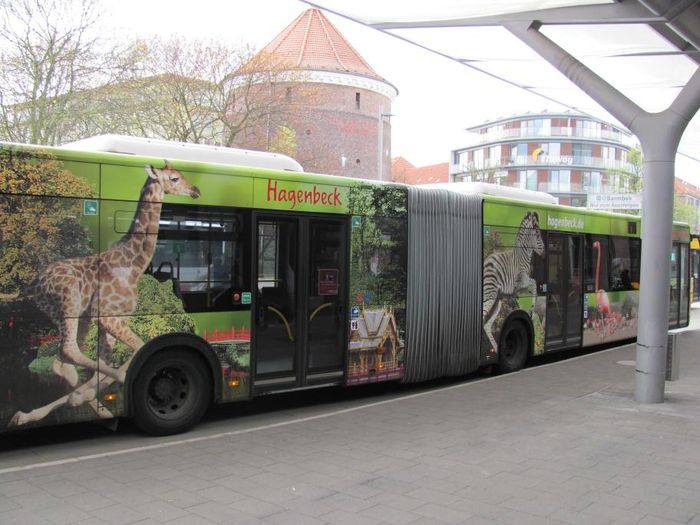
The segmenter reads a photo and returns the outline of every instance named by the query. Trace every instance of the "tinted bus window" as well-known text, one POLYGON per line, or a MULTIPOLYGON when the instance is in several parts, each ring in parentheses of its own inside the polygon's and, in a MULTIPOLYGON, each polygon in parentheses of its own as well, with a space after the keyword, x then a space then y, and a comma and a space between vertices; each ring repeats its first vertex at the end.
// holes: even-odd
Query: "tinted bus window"
POLYGON ((172 280, 175 293, 182 297, 186 312, 191 312, 230 309, 234 307, 233 293, 247 289, 248 275, 249 232, 247 214, 240 212, 213 210, 172 205, 163 205, 156 249, 152 262, 152 273, 159 281, 172 280))
POLYGON ((610 249, 611 260, 610 265, 610 282, 611 286, 610 290, 617 291, 630 290, 638 288, 639 276, 639 240, 626 237, 620 237, 616 236, 611 238, 610 249), (636 287, 633 283, 637 283, 636 287))

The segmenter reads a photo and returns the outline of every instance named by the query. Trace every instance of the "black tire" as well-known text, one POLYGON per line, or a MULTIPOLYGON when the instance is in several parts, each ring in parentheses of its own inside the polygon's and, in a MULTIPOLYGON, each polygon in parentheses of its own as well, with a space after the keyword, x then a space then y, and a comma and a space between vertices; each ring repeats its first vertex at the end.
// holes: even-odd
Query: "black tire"
POLYGON ((498 363, 500 372, 505 373, 513 372, 522 369, 527 361, 530 345, 530 338, 528 329, 523 321, 515 319, 508 322, 501 333, 498 350, 498 363))
POLYGON ((143 432, 153 435, 170 435, 187 431, 197 424, 208 408, 211 398, 211 382, 208 368, 202 359, 191 351, 180 349, 160 351, 148 359, 139 372, 132 386, 131 395, 134 422, 143 432))

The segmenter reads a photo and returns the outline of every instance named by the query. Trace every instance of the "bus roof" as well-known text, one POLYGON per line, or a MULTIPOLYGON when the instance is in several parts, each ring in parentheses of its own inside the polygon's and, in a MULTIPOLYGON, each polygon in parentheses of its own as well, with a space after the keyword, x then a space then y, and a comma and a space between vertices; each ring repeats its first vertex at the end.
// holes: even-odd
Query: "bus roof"
POLYGON ((507 198, 527 202, 534 202, 558 205, 558 200, 553 196, 547 193, 536 191, 492 184, 480 182, 452 182, 450 183, 439 183, 422 185, 418 186, 419 188, 432 189, 443 189, 457 193, 470 194, 488 195, 507 198))
POLYGON ((60 148, 76 151, 105 152, 133 155, 140 155, 178 160, 216 163, 241 166, 257 167, 297 172, 304 172, 302 166, 295 160, 285 155, 265 152, 199 144, 195 144, 158 139, 107 134, 92 137, 64 144, 60 148))

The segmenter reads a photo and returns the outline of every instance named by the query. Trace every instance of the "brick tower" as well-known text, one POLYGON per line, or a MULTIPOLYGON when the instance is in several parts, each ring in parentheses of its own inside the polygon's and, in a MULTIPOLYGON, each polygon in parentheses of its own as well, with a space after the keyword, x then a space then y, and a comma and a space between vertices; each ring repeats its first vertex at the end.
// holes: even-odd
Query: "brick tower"
MULTIPOLYGON (((384 180, 390 180, 391 138, 391 126, 390 122, 391 104, 398 92, 396 88, 376 73, 319 9, 309 9, 301 14, 261 51, 283 62, 285 68, 298 73, 298 80, 285 88, 287 97, 293 99, 299 90, 308 90, 300 99, 301 110, 284 116, 275 126, 283 125, 294 130, 295 151, 293 155, 307 171, 378 180, 380 173, 384 180), (384 152, 380 169, 378 156, 380 149, 384 152)), ((244 146, 261 147, 250 140, 244 146)))

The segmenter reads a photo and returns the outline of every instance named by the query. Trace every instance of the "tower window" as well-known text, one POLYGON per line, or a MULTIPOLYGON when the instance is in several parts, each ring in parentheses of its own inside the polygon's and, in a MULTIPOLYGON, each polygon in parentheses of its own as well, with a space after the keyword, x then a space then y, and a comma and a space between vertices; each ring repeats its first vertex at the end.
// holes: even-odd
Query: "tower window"
POLYGON ((359 110, 361 106, 360 101, 360 92, 356 92, 355 97, 355 106, 356 110, 359 110))

